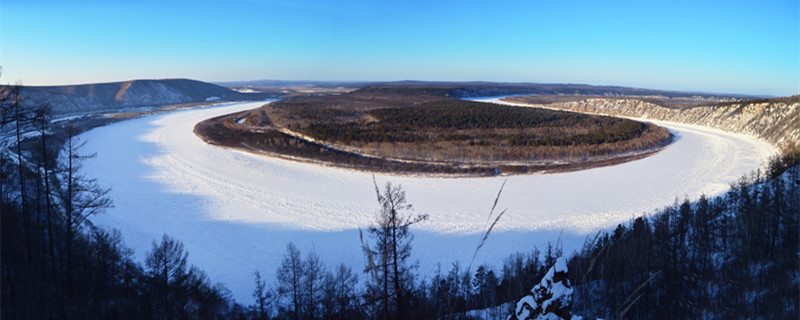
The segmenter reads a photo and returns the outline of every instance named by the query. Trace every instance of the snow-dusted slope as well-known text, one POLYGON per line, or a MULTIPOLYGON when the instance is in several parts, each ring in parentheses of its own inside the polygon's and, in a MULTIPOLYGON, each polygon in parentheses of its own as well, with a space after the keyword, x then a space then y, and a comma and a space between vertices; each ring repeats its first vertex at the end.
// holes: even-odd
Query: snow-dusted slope
POLYGON ((184 79, 162 79, 160 80, 136 80, 120 82, 59 86, 23 86, 21 90, 25 100, 31 103, 47 103, 55 114, 59 116, 68 115, 81 115, 93 112, 119 112, 136 110, 143 108, 155 108, 159 106, 171 104, 194 103, 216 100, 230 101, 262 99, 267 95, 261 94, 246 94, 237 92, 221 86, 194 80, 184 79))
POLYGON ((675 109, 636 99, 611 99, 592 98, 581 101, 563 102, 549 104, 543 107, 554 109, 617 116, 634 117, 655 120, 667 120, 677 122, 721 129, 727 132, 741 133, 760 138, 779 146, 785 144, 800 141, 800 103, 791 98, 781 98, 764 101, 745 101, 721 105, 700 106, 683 109, 675 109))
MULTIPOLYGON (((190 261, 205 270, 212 279, 226 283, 238 301, 249 302, 253 284, 253 272, 258 269, 271 280, 287 243, 292 240, 304 254, 314 249, 329 267, 344 262, 360 272, 364 262, 359 249, 358 228, 370 224, 377 208, 371 174, 269 158, 207 145, 191 132, 195 123, 215 116, 258 107, 261 102, 176 112, 122 122, 87 132, 82 137, 88 141, 84 152, 99 154, 85 164, 86 171, 103 185, 111 187, 115 208, 92 218, 95 224, 121 229, 127 243, 142 258, 153 240, 166 233, 182 240, 190 254, 190 261)), ((562 230, 565 249, 570 250, 582 243, 584 235, 673 203, 677 197, 698 197, 700 193, 715 194, 725 191, 731 181, 759 166, 774 150, 769 144, 747 136, 687 125, 657 122, 673 131, 679 140, 661 152, 648 158, 615 166, 568 173, 488 178, 444 178, 375 175, 379 185, 389 181, 402 185, 417 212, 430 214, 431 219, 417 227, 412 260, 420 259, 422 273, 432 270, 437 262, 447 265, 455 260, 468 261, 487 222, 487 214, 503 180, 508 179, 498 207, 509 208, 475 262, 497 264, 499 260, 511 253, 557 241, 562 230)))

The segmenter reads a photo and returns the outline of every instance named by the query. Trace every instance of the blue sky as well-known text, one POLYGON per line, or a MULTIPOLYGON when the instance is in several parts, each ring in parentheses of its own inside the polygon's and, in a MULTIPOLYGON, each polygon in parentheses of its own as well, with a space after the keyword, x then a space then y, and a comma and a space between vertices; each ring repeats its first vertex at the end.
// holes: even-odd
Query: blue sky
POLYGON ((207 81, 270 79, 299 80, 416 80, 581 83, 707 92, 782 95, 800 94, 800 1, 600 1, 422 1, 412 0, 284 1, 250 0, 205 1, 163 0, 156 1, 80 0, 74 1, 0 0, 0 82, 39 85, 103 82, 148 78, 189 78, 207 81))

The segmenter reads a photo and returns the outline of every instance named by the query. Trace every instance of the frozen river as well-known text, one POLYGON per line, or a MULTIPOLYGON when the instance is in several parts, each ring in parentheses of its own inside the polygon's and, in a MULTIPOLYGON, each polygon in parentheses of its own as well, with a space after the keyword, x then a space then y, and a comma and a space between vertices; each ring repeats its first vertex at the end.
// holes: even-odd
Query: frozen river
MULTIPOLYGON (((82 152, 98 154, 86 162, 85 172, 110 189, 115 207, 91 218, 95 224, 119 229, 141 262, 155 240, 165 233, 183 241, 191 263, 206 271, 213 281, 224 283, 240 303, 251 303, 256 269, 269 280, 273 279, 288 242, 294 242, 304 255, 313 249, 330 268, 343 262, 360 272, 365 261, 361 254, 358 230, 370 224, 378 208, 371 173, 286 161, 207 145, 191 131, 197 122, 216 116, 259 107, 264 101, 182 111, 130 120, 91 130, 81 136, 88 142, 82 152)), ((412 260, 419 260, 422 273, 431 272, 439 262, 445 272, 456 259, 468 264, 482 231, 486 228, 489 210, 500 186, 508 179, 497 209, 508 209, 475 262, 487 263, 497 268, 504 257, 517 251, 526 252, 559 239, 568 253, 581 245, 585 236, 671 204, 678 198, 696 199, 701 194, 716 195, 726 191, 730 182, 761 166, 776 150, 765 142, 751 137, 683 124, 655 122, 670 129, 677 138, 676 142, 651 157, 614 166, 568 173, 482 178, 444 178, 375 174, 380 186, 388 181, 402 186, 416 213, 428 213, 431 219, 416 226, 412 260)))

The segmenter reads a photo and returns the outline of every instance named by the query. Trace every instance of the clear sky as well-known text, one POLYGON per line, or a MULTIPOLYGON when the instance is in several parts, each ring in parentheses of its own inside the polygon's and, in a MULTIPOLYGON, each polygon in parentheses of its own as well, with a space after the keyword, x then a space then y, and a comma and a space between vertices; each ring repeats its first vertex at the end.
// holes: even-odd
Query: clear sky
POLYGON ((672 90, 775 95, 800 94, 800 9, 799 0, 655 1, 582 1, 362 0, 333 1, 209 0, 0 0, 0 82, 30 85, 70 84, 160 78, 189 78, 207 81, 225 81, 267 79, 300 80, 391 80, 496 81, 617 85, 672 90))

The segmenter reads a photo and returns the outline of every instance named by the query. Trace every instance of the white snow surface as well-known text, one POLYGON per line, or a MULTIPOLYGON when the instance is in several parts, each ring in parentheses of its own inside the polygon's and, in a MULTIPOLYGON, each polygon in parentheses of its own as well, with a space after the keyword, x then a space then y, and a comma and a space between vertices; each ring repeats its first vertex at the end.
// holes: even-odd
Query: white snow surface
MULTIPOLYGON (((259 107, 265 102, 252 102, 181 111, 135 119, 97 128, 81 135, 87 142, 83 152, 98 154, 85 163, 85 172, 110 190, 115 207, 90 219, 97 225, 119 229, 141 262, 153 241, 165 233, 184 242, 191 263, 206 271, 211 279, 225 284, 239 303, 251 304, 255 270, 259 270, 266 279, 271 281, 289 242, 294 242, 304 255, 314 250, 330 269, 342 262, 361 272, 365 261, 361 253, 358 229, 369 226, 378 208, 371 173, 283 160, 208 145, 192 132, 195 124, 208 118, 259 107)), ((416 213, 428 213, 431 219, 414 226, 413 260, 419 260, 421 274, 430 274, 439 262, 444 270, 456 260, 468 263, 489 221, 488 214, 500 186, 507 181, 496 210, 508 209, 475 259, 475 266, 485 263, 496 269, 507 255, 560 242, 567 254, 581 245, 587 235, 674 203, 677 197, 695 199, 703 193, 712 196, 727 191, 730 182, 759 167, 776 150, 767 143, 748 136, 677 123, 654 122, 671 130, 678 140, 652 157, 619 165, 567 173, 480 178, 452 178, 374 174, 380 187, 388 181, 402 186, 416 213)))
MULTIPOLYGON (((571 300, 573 289, 567 286, 562 282, 552 282, 556 272, 567 272, 566 263, 566 258, 562 256, 558 258, 556 264, 549 269, 547 273, 540 282, 539 287, 545 288, 549 287, 549 292, 553 295, 542 303, 542 309, 545 310, 555 301, 568 299, 571 304, 571 300)), ((536 288, 534 287, 530 292, 535 295, 536 288)))

